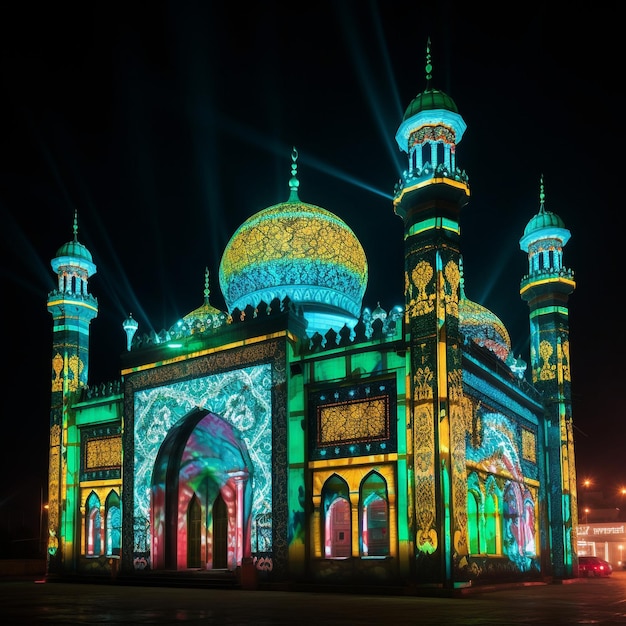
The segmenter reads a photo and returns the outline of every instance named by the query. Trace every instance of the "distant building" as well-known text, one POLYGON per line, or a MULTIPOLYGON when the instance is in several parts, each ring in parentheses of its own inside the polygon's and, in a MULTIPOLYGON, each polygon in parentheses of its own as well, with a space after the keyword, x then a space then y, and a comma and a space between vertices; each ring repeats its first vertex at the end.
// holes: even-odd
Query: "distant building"
POLYGON ((463 278, 460 215, 470 196, 468 177, 457 163, 456 149, 467 127, 451 97, 432 86, 429 52, 425 89, 411 101, 395 135, 399 148, 407 154, 407 166, 396 188, 388 219, 402 219, 405 239, 386 244, 404 247, 404 292, 390 311, 362 306, 369 270, 366 254, 350 227, 337 215, 301 200, 294 149, 288 199, 252 215, 233 235, 221 258, 219 282, 228 310, 220 311, 210 304, 210 276, 206 270, 203 303, 166 331, 146 337, 131 316, 124 322, 128 349, 120 364, 120 381, 94 386, 88 378, 90 322, 99 312, 88 285, 97 268, 90 252, 79 242, 76 221, 73 239, 59 249, 51 264, 59 283, 47 300, 53 319, 49 489, 49 574, 98 575, 114 569, 137 578, 154 571, 231 570, 253 567, 260 583, 321 582, 338 586, 355 583, 453 588, 472 582, 574 577, 577 573, 577 502, 572 430, 568 298, 575 288, 573 272, 563 266, 562 251, 571 236, 560 217, 545 208, 542 180, 539 206, 516 243, 528 257, 528 274, 521 279, 520 295, 529 304, 530 368, 512 353, 508 330, 495 314, 468 298, 463 278))
POLYGON ((602 523, 580 523, 577 530, 578 542, 577 549, 580 556, 586 555, 597 556, 611 563, 614 569, 626 569, 626 521, 615 521, 602 523))

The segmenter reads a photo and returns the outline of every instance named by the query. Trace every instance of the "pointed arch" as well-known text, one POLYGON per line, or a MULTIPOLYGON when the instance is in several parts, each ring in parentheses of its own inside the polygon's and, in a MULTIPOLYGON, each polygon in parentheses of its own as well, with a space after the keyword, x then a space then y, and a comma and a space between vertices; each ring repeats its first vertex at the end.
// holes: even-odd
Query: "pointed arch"
POLYGON ((240 565, 243 558, 251 555, 250 520, 252 501, 251 481, 253 468, 245 443, 235 429, 221 417, 204 409, 196 408, 179 421, 167 434, 156 457, 152 475, 151 492, 152 544, 153 566, 157 569, 184 569, 191 562, 195 564, 198 558, 209 567, 213 565, 212 540, 213 507, 217 497, 222 497, 226 505, 228 537, 227 567, 233 569, 240 565), (193 544, 194 556, 190 559, 189 548, 193 544))
POLYGON ((483 550, 480 539, 484 539, 482 530, 484 521, 483 512, 483 504, 484 500, 483 487, 476 473, 472 472, 468 478, 467 506, 468 526, 468 545, 470 554, 480 554, 483 550))
POLYGON ((485 549, 488 554, 502 554, 503 513, 502 498, 502 490, 495 476, 490 475, 486 477, 485 486, 485 535, 486 545, 485 549))
POLYGON ((389 511, 388 492, 386 481, 378 471, 373 471, 364 477, 360 487, 360 516, 360 551, 363 556, 388 556, 390 552, 389 511))
POLYGON ((201 536, 202 508, 198 498, 195 493, 188 504, 187 511, 187 568, 200 568, 201 564, 201 536))
POLYGON ((346 558, 351 555, 352 517, 348 483, 336 474, 332 474, 325 483, 322 489, 322 509, 324 513, 323 536, 324 554, 325 558, 346 558))
POLYGON ((535 533, 536 535, 535 503, 531 493, 525 485, 514 481, 508 481, 505 486, 503 495, 504 513, 503 549, 507 556, 519 566, 522 571, 526 571, 531 565, 532 559, 536 554, 535 533))
POLYGON ((105 521, 105 552, 106 556, 119 556, 121 549, 121 512, 119 495, 112 489, 106 498, 105 505, 106 516, 105 521))
POLYGON ((85 518, 86 556, 91 557, 101 556, 102 552, 102 523, 100 510, 101 506, 100 497, 92 490, 86 500, 85 510, 86 512, 85 518))
POLYGON ((228 567, 228 507, 220 491, 213 504, 212 511, 212 547, 213 569, 224 569, 228 567))

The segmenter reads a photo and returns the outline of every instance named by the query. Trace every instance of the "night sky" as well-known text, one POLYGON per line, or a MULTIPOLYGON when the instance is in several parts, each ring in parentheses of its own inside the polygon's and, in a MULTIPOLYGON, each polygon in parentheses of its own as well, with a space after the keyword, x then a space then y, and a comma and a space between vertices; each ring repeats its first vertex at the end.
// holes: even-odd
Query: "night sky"
POLYGON ((432 40, 433 84, 453 97, 468 127, 457 149, 457 164, 468 172, 472 196, 461 218, 466 295, 498 314, 510 332, 514 352, 528 361, 528 308, 519 295, 520 280, 527 271, 527 258, 518 245, 525 225, 539 209, 539 181, 544 175, 547 210, 557 213, 573 234, 564 251, 564 265, 574 270, 577 287, 570 299, 570 333, 578 478, 590 478, 610 496, 626 482, 626 417, 619 394, 625 383, 623 357, 626 344, 620 292, 624 225, 622 189, 624 183, 622 97, 615 96, 621 76, 617 14, 578 12, 570 2, 566 13, 531 2, 508 6, 501 14, 451 2, 361 2, 279 3, 161 2, 18 3, 0 8, 1 118, 0 209, 2 217, 2 326, 6 335, 3 475, 14 477, 0 491, 0 516, 16 510, 25 498, 38 506, 41 486, 46 484, 52 324, 45 302, 56 281, 49 264, 59 246, 71 239, 74 211, 78 211, 78 238, 91 252, 98 269, 89 289, 99 300, 99 315, 91 324, 91 384, 117 379, 126 339, 120 325, 131 311, 143 332, 160 331, 203 303, 204 267, 209 267, 212 305, 225 308, 217 277, 220 257, 234 230, 251 214, 288 198, 292 146, 297 147, 301 200, 333 211, 353 229, 367 253, 370 277, 363 306, 389 308, 403 302, 402 220, 393 213, 391 196, 407 160, 394 141, 406 105, 425 87, 425 50, 428 37, 432 40))

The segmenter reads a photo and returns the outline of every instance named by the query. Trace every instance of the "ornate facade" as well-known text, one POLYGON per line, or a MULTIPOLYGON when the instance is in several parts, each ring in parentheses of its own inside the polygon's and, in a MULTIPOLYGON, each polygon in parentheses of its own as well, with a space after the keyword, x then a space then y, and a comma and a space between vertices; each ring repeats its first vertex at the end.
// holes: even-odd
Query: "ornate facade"
POLYGON ((294 148, 288 200, 256 213, 237 230, 225 248, 218 278, 228 310, 222 312, 210 304, 209 274, 206 270, 203 304, 158 335, 144 336, 132 316, 123 322, 128 348, 120 363, 120 381, 98 387, 88 383, 89 327, 99 308, 87 285, 97 266, 77 237, 61 248, 51 263, 60 283, 47 302, 54 320, 51 390, 48 575, 100 575, 112 572, 138 577, 164 572, 253 570, 259 584, 322 583, 450 590, 481 582, 573 577, 577 575, 575 462, 573 450, 567 300, 575 285, 572 272, 563 266, 562 256, 569 234, 560 217, 546 210, 542 180, 538 212, 532 216, 518 244, 530 262, 519 292, 529 306, 530 368, 512 353, 507 328, 497 316, 465 295, 460 215, 470 196, 469 177, 457 164, 456 149, 467 127, 452 98, 432 86, 428 57, 425 88, 408 106, 395 138, 408 160, 389 210, 404 224, 404 253, 404 296, 391 311, 362 307, 369 269, 363 248, 348 225, 328 210, 301 201, 294 148))

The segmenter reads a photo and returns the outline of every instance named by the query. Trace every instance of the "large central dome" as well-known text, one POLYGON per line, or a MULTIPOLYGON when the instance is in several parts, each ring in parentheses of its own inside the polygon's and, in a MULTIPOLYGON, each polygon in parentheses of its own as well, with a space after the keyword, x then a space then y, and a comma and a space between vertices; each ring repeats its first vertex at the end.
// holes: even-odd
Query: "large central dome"
POLYGON ((219 282, 230 314, 236 308, 242 310, 249 305, 257 307, 260 302, 270 303, 275 297, 282 301, 286 297, 301 307, 308 322, 307 335, 317 332, 323 335, 331 328, 338 332, 345 324, 352 328, 359 318, 368 277, 367 262, 363 248, 353 232, 344 221, 326 209, 300 201, 297 193, 299 182, 295 176, 297 154, 294 149, 289 201, 262 210, 249 218, 238 228, 225 248, 219 271, 219 282))

